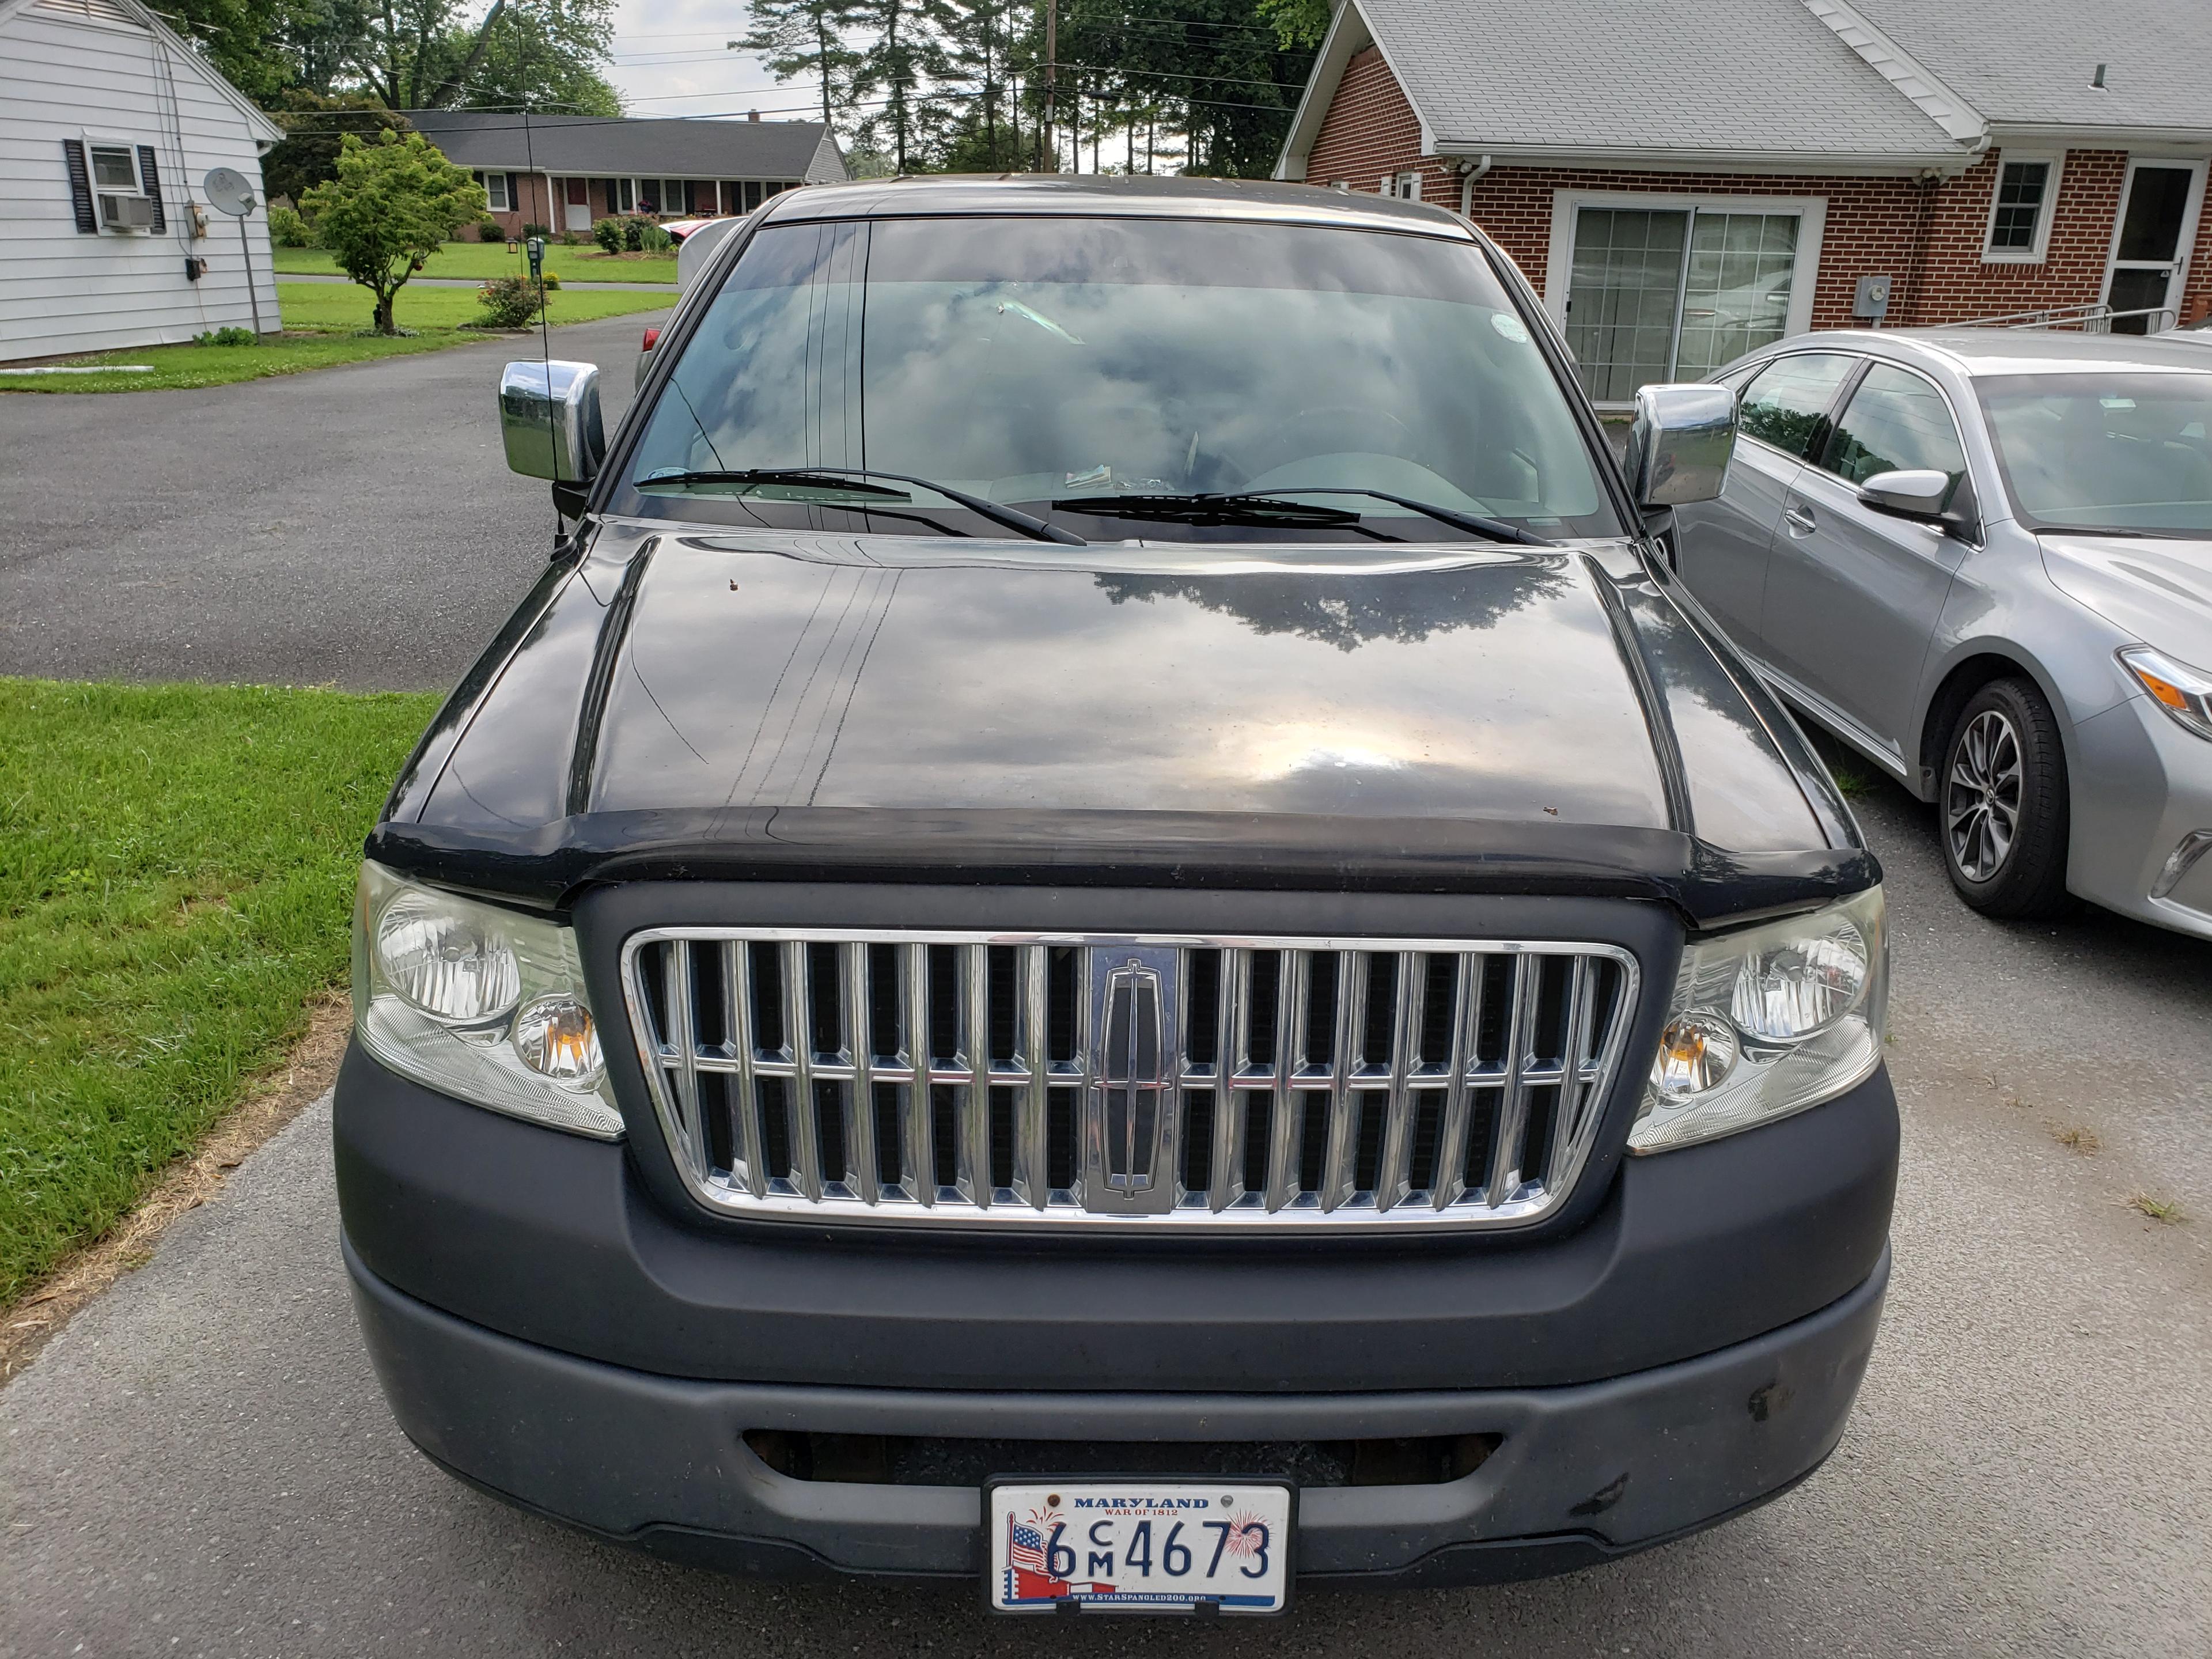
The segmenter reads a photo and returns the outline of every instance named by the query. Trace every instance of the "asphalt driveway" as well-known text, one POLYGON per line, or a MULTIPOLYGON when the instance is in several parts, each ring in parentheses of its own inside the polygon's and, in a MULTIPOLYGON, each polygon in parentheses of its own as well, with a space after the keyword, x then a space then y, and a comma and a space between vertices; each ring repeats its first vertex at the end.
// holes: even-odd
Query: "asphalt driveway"
MULTIPOLYGON (((546 485, 507 471, 495 417, 495 381, 514 343, 503 340, 198 391, 0 395, 0 674, 143 680, 186 679, 444 690, 455 682, 528 587, 544 562, 556 522, 546 485)), ((663 316, 642 313, 553 329, 554 353, 599 364, 609 422, 628 406, 641 332, 663 316)))
POLYGON ((1482 1591, 1304 1597, 1285 1624, 1249 1627, 992 1623, 972 1588, 777 1588, 662 1565, 587 1540, 458 1486, 410 1449, 389 1419, 357 1340, 337 1252, 325 1109, 310 1112, 241 1169, 223 1199, 180 1222, 149 1264, 82 1314, 0 1398, 0 1651, 13 1655, 764 1654, 814 1656, 1005 1653, 1376 1656, 2043 1655, 2203 1657, 2212 1622, 2212 1146, 2204 1081, 2212 1072, 2212 950, 2095 915, 2038 929, 1999 928, 1967 915, 1943 886, 1924 811, 1879 790, 1862 807, 1890 875, 1898 969, 1893 1069, 1905 1109, 1905 1160, 1890 1305, 1859 1407, 1836 1457, 1798 1492, 1720 1530, 1576 1577, 1482 1591), (2180 1196, 2197 1219, 2160 1227, 2125 1206, 2142 1190, 2180 1196), (2093 1129, 2103 1151, 2069 1152, 2053 1130, 2093 1129))

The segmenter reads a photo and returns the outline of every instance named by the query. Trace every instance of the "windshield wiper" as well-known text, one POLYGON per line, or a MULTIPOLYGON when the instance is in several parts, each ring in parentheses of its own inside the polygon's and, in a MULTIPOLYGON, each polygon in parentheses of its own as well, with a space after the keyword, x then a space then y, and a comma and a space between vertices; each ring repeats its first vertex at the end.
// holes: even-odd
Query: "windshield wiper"
POLYGON ((1358 525, 1363 516, 1358 513, 1297 501, 1290 497, 1322 495, 1355 495, 1382 501, 1496 541, 1547 547, 1555 544, 1501 520, 1365 488, 1293 488, 1269 493, 1167 494, 1065 498, 1053 502, 1055 509, 1206 526, 1231 524, 1291 527, 1336 527, 1358 525))
POLYGON ((1189 525, 1200 527, 1233 526, 1295 528, 1341 527, 1358 525, 1361 515, 1355 512, 1285 501, 1265 495, 1231 494, 1196 495, 1164 493, 1115 495, 1057 499, 1051 503, 1056 510, 1189 525))
POLYGON ((823 466, 802 468, 679 471, 651 475, 635 481, 641 489, 657 484, 824 485, 840 487, 851 493, 901 500, 909 500, 903 492, 844 482, 850 479, 886 479, 931 490, 994 523, 1033 539, 1072 546, 1087 545, 1084 538, 1022 511, 923 477, 858 467, 823 466))
POLYGON ((1287 488, 1276 492, 1281 495, 1351 495, 1385 501, 1442 522, 1502 542, 1538 546, 1553 546, 1553 541, 1498 519, 1433 504, 1376 489, 1356 488, 1317 487, 1314 488, 1287 488))

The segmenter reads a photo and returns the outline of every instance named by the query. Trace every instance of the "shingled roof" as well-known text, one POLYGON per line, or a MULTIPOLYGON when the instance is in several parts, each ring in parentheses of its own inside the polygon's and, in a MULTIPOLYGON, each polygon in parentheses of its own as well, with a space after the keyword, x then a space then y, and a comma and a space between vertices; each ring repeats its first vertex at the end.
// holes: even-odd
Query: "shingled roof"
POLYGON ((1962 169, 2004 128, 2094 129, 2212 137, 2212 76, 2204 74, 2206 0, 2103 0, 2094 15, 2083 0, 1673 0, 1661 7, 1638 0, 1340 0, 1285 144, 1277 176, 1298 179, 1346 64, 1370 46, 1378 48, 1420 122, 1423 154, 1686 167, 1890 173, 1962 169), (2093 58, 2107 63, 2106 88, 2092 90, 2093 58))
POLYGON ((819 122, 718 119, 632 118, 532 115, 526 124, 518 113, 473 111, 407 111, 408 118, 455 164, 477 170, 532 171, 558 175, 654 176, 836 182, 848 175, 830 128, 819 122))

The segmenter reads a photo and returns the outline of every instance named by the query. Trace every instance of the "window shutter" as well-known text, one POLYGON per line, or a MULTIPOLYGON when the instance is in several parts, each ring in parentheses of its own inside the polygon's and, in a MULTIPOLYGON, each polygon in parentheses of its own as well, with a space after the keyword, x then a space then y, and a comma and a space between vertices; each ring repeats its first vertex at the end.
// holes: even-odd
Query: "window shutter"
POLYGON ((63 144, 70 183, 76 232, 98 234, 99 228, 90 184, 90 178, 85 148, 80 140, 64 139, 63 144))
POLYGON ((151 146, 142 145, 137 147, 141 176, 146 193, 150 201, 152 214, 151 231, 157 234, 166 231, 166 220, 155 150, 151 146))
POLYGON ((506 183, 507 211, 520 211, 520 203, 518 175, 511 172, 506 174, 506 183))

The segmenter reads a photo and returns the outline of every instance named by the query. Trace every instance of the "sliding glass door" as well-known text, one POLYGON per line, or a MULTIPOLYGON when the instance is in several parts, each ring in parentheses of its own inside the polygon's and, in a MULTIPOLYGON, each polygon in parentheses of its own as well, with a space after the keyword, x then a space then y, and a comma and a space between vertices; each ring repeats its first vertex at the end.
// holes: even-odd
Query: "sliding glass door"
POLYGON ((1575 212, 1565 329, 1590 397, 1600 403, 1627 403, 1639 386, 1655 381, 1700 380, 1741 354, 1779 338, 1786 333, 1800 243, 1800 214, 1684 207, 1581 206, 1575 212))

